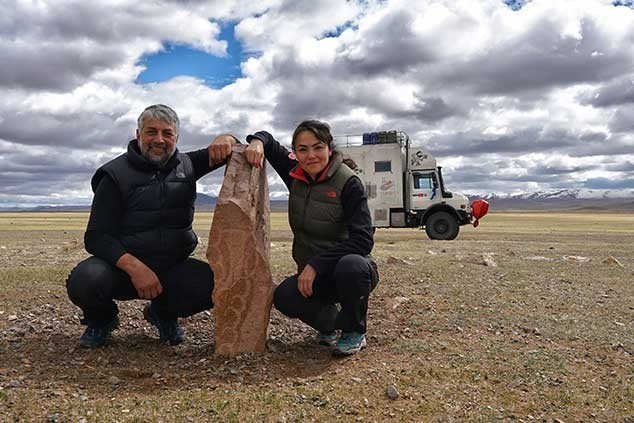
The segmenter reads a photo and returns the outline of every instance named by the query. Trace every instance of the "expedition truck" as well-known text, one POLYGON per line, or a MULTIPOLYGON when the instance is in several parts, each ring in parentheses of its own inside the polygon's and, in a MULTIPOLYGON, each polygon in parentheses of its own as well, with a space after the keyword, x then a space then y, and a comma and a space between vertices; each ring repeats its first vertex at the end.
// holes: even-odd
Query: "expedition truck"
POLYGON ((365 185, 374 228, 417 227, 425 230, 430 239, 441 240, 454 240, 457 236, 461 225, 473 223, 474 227, 478 226, 479 220, 488 212, 488 203, 483 200, 477 200, 471 205, 464 194, 448 192, 444 184, 441 170, 432 154, 421 147, 411 147, 409 137, 405 132, 384 131, 369 133, 336 137, 337 149, 356 163, 357 167, 355 171, 365 185))

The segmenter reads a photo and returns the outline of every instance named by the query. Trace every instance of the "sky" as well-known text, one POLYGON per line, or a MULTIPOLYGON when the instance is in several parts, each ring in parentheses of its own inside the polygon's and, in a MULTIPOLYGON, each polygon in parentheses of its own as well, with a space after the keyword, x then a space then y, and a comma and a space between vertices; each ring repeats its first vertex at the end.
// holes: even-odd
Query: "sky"
MULTIPOLYGON (((89 181, 96 168, 123 152, 134 135, 137 117, 148 104, 163 103, 172 106, 182 119, 178 147, 182 152, 206 147, 217 134, 231 133, 241 139, 258 130, 267 130, 288 146, 293 129, 302 119, 313 118, 329 122, 335 135, 394 129, 407 132, 415 145, 424 146, 436 156, 450 190, 468 193, 512 193, 556 189, 634 190, 634 10, 631 1, 593 0, 379 0, 181 0, 144 2, 121 0, 11 0, 3 3, 0 30, 0 207, 38 205, 89 204, 92 198, 89 181)), ((198 192, 217 195, 222 182, 222 169, 199 180, 198 192)), ((269 184, 273 197, 284 197, 287 189, 269 168, 269 184)))

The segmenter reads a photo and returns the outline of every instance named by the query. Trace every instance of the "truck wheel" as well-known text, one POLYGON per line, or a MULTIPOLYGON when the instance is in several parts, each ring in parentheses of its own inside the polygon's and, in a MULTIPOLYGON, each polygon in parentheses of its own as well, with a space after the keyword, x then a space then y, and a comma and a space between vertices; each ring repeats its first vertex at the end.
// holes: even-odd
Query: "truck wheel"
POLYGON ((439 240, 452 240, 457 237, 459 230, 458 220, 448 212, 440 211, 432 214, 427 220, 425 225, 426 233, 430 239, 439 240))

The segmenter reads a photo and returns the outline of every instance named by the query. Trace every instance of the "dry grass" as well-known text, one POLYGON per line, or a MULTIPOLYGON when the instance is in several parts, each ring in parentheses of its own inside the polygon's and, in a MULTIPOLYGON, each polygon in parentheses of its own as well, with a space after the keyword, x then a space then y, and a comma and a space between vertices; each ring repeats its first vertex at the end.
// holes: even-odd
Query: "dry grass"
MULTIPOLYGON (((4 213, 0 219, 0 421, 123 421, 127 422, 236 421, 503 421, 634 421, 634 214, 491 213, 478 229, 464 226, 456 242, 429 241, 421 231, 406 229, 378 230, 374 254, 380 266, 381 280, 371 299, 367 350, 343 361, 331 358, 327 348, 312 345, 311 330, 274 312, 272 318, 270 352, 229 358, 213 356, 213 316, 203 313, 183 321, 189 340, 174 349, 159 344, 154 333, 141 318, 139 301, 121 305, 122 323, 108 347, 91 352, 75 348, 82 329, 77 323, 78 311, 65 296, 64 279, 74 264, 85 256, 82 239, 87 213, 4 213), (393 383, 401 393, 397 400, 389 400, 384 390, 393 383), (602 262, 608 255, 617 258, 624 268, 602 262)), ((283 213, 272 215, 272 262, 276 281, 293 270, 290 254, 291 235, 283 213)), ((202 242, 196 254, 203 258, 211 214, 199 213, 195 225, 202 242)))

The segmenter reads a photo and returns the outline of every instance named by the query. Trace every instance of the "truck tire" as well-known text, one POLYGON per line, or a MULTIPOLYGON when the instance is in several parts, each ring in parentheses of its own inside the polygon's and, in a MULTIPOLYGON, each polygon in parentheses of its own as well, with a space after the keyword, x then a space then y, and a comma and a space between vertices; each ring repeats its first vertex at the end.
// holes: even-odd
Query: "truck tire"
POLYGON ((439 240, 452 240, 456 238, 459 232, 459 225, 457 219, 449 213, 444 211, 439 211, 432 214, 427 220, 425 226, 426 233, 430 239, 439 240))

